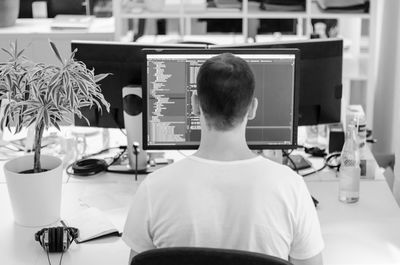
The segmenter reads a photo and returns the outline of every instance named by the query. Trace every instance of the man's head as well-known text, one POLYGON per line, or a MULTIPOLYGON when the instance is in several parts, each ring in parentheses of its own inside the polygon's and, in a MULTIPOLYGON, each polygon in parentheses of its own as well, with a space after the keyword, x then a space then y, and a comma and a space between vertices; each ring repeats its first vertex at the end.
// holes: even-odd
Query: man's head
POLYGON ((230 130, 242 123, 244 119, 248 114, 250 106, 255 104, 252 108, 252 113, 250 118, 255 115, 255 110, 257 102, 254 103, 254 76, 248 64, 242 59, 229 53, 225 53, 208 59, 201 67, 197 77, 197 91, 199 104, 205 118, 208 127, 215 130, 223 131, 230 130))

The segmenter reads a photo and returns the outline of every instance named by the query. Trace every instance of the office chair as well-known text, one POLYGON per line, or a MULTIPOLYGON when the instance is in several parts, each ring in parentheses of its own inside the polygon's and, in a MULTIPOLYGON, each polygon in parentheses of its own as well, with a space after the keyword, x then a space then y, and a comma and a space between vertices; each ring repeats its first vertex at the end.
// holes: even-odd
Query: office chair
POLYGON ((186 247, 175 247, 173 248, 163 248, 155 249, 143 252, 135 256, 132 260, 131 265, 292 265, 288 261, 275 257, 258 253, 236 250, 226 249, 208 248, 186 247))

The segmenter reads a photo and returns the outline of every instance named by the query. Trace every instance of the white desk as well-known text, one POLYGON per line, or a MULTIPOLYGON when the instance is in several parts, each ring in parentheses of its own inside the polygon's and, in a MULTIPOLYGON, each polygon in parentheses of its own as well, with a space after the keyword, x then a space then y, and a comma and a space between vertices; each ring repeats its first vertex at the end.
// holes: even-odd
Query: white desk
MULTIPOLYGON (((0 47, 5 48, 9 47, 9 43, 18 40, 18 45, 21 49, 26 47, 25 57, 26 56, 36 62, 53 63, 58 63, 58 61, 54 55, 48 43, 49 38, 55 43, 61 54, 64 58, 70 53, 71 49, 70 40, 97 40, 110 41, 114 39, 114 18, 96 18, 87 30, 75 30, 67 29, 55 30, 51 28, 52 19, 18 19, 13 27, 0 28, 0 47)), ((7 57, 6 53, 0 51, 0 62, 5 60, 7 57)))
MULTIPOLYGON (((312 180, 307 182, 310 192, 321 202, 318 211, 326 247, 323 253, 325 264, 400 264, 400 211, 385 181, 376 181, 364 180, 361 184, 361 197, 358 204, 342 204, 337 199, 337 180, 325 181, 312 180)), ((117 227, 121 227, 124 223, 130 201, 138 185, 133 176, 105 174, 94 178, 74 178, 63 185, 62 216, 73 214, 87 204, 97 207, 104 211, 117 227)), ((33 237, 38 228, 25 228, 14 224, 7 191, 6 184, 2 183, 0 187, 0 210, 1 214, 0 223, 0 264, 47 264, 47 256, 33 237)), ((120 238, 108 238, 78 245, 73 244, 68 252, 64 255, 63 264, 127 264, 129 249, 120 238)), ((51 257, 54 264, 58 263, 59 255, 54 253, 51 257)), ((145 177, 140 176, 140 181, 145 177)))

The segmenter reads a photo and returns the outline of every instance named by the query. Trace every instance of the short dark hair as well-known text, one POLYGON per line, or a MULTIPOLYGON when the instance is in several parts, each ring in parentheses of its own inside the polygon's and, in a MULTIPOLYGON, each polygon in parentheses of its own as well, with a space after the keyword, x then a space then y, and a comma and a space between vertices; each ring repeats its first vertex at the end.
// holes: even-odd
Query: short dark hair
POLYGON ((233 128, 240 122, 242 122, 244 117, 247 112, 253 98, 255 85, 253 73, 246 61, 230 53, 224 53, 207 60, 201 67, 198 73, 197 80, 197 90, 200 106, 204 114, 208 126, 218 130, 228 130, 233 128))

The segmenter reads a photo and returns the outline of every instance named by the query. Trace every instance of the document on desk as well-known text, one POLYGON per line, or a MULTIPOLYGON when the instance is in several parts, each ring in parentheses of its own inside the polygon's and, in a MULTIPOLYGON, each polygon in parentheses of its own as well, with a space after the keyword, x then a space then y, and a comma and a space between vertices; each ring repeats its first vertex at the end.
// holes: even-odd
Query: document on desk
POLYGON ((70 218, 65 218, 60 222, 65 226, 75 227, 79 229, 79 236, 76 241, 76 243, 82 243, 101 238, 112 236, 119 236, 121 235, 112 223, 103 212, 98 209, 94 207, 89 207, 78 214, 70 218))

